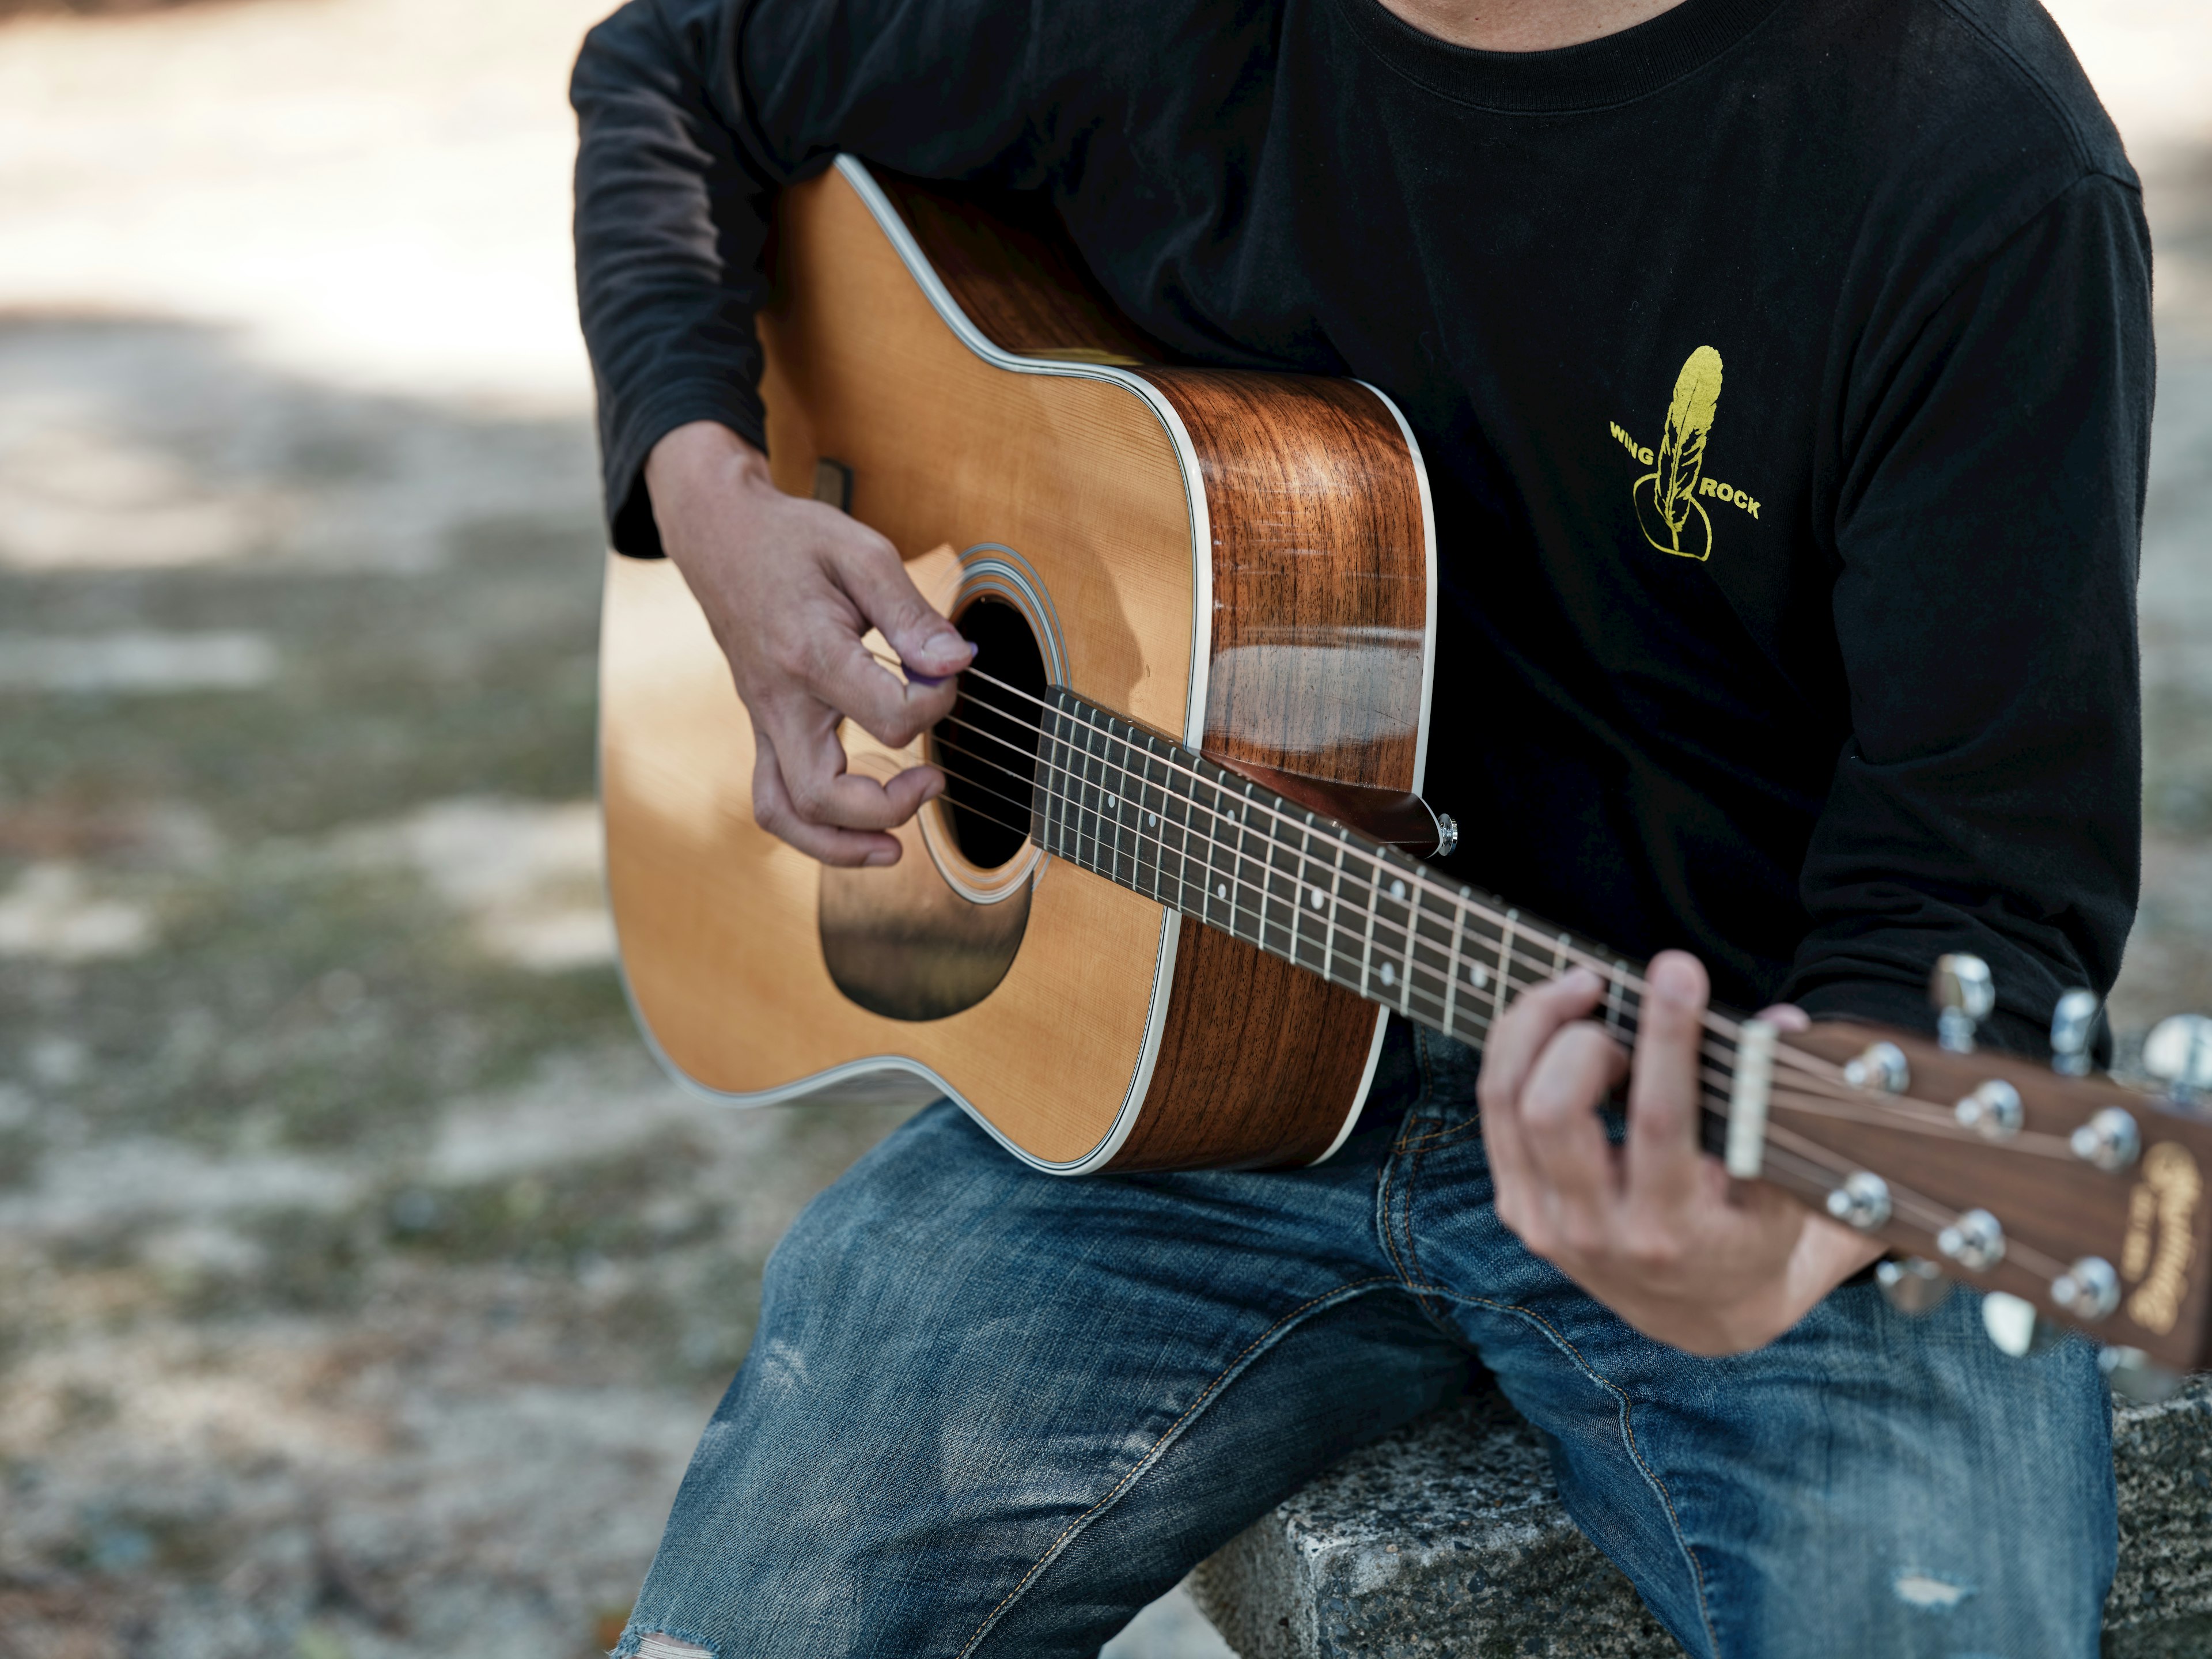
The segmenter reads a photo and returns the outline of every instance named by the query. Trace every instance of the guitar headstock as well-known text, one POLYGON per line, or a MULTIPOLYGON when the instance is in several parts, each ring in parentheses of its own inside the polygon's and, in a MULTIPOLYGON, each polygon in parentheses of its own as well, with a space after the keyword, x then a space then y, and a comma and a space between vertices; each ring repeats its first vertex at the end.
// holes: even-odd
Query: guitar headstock
MULTIPOLYGON (((1952 1279, 2025 1301, 2040 1318, 2076 1327, 2117 1350, 2132 1350, 2177 1372, 2212 1363, 2212 1118, 2197 1103, 2212 1095, 2212 1021, 2184 1015, 2159 1026, 2146 1046, 2145 1065, 2170 1085, 2162 1097, 2087 1073, 2087 1052, 2097 1012, 2094 996, 2069 992, 2053 1012, 2053 1066, 1972 1046, 1972 1025, 1989 1012, 1988 972, 1975 958, 1947 957, 1935 976, 1942 1042, 1852 1022, 1826 1022, 1778 1038, 1767 1101, 1763 1174, 1952 1279)), ((1900 1304, 1938 1292, 1932 1274, 1890 1270, 1900 1304)), ((1996 1335, 2008 1304, 1993 1303, 1987 1316, 1996 1335)), ((2018 1309, 2021 1346, 2033 1321, 2018 1309)))

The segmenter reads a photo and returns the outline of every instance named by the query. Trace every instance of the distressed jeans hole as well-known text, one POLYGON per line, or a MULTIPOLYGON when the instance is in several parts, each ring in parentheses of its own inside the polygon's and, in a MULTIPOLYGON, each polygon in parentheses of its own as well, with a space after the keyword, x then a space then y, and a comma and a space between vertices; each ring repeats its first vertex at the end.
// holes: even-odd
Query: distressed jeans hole
POLYGON ((1965 1588, 1923 1573, 1908 1572, 1899 1574, 1893 1583, 1898 1598, 1910 1606, 1930 1611, 1946 1611, 1958 1605, 1970 1592, 1965 1588))
POLYGON ((704 1647, 663 1634, 655 1633, 643 1636, 637 1650, 636 1659, 714 1659, 714 1656, 704 1647))

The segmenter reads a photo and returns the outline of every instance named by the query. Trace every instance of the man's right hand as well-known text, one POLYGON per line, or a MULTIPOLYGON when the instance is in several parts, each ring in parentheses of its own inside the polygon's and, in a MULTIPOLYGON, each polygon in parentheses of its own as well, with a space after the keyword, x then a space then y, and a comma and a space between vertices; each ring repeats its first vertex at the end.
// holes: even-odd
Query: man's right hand
POLYGON ((718 422, 698 422, 670 431, 652 450, 644 471, 664 549, 685 579, 725 654, 755 731, 754 816, 758 823, 801 851, 835 866, 890 865, 900 857, 900 842, 888 832, 944 790, 945 779, 934 766, 913 766, 884 782, 848 771, 838 726, 848 717, 888 746, 901 748, 950 711, 974 648, 923 599, 890 541, 836 508, 778 491, 760 452, 718 422), (862 645, 869 629, 878 629, 907 668, 904 682, 862 645))

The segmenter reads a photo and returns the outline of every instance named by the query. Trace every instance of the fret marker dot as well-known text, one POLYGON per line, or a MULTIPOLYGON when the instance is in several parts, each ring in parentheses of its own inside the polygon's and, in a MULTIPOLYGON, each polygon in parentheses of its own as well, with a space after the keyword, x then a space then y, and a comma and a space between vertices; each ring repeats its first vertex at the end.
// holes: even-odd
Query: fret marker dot
POLYGON ((1105 804, 1109 810, 1116 810, 1119 805, 1115 796, 1109 794, 1105 797, 1105 804))
POLYGON ((1317 888, 1310 888, 1310 891, 1312 907, 1318 911, 1324 907, 1324 896, 1322 890, 1317 888))
POLYGON ((1488 978, 1486 971, 1480 965, 1470 963, 1468 967, 1468 976, 1472 984, 1479 990, 1486 985, 1488 978))
POLYGON ((1149 826, 1157 827, 1159 821, 1157 813, 1147 813, 1147 822, 1149 826))
POLYGON ((1388 987, 1395 983, 1395 971, 1392 964, 1386 963, 1381 967, 1380 976, 1383 984, 1388 987))
POLYGON ((1389 890, 1390 896, 1395 900, 1403 900, 1406 891, 1405 884, 1402 880, 1394 880, 1389 890))
POLYGON ((1223 899, 1226 898, 1228 895, 1228 885, 1224 883, 1218 885, 1217 896, 1223 899))

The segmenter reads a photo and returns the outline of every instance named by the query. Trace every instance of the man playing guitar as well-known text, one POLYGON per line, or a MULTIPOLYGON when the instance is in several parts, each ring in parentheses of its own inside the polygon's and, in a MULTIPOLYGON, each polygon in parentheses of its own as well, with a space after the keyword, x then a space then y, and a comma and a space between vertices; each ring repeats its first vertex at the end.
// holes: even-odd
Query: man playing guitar
POLYGON ((1702 1655, 2094 1655, 2116 1546, 2107 1397, 2085 1342, 2013 1360, 1984 1340, 1971 1296, 1907 1318, 1864 1278, 1878 1246, 1759 1183, 1735 1184, 1697 1143, 1698 1018, 1711 988, 1787 1025, 1812 1012, 1925 1025, 1918 988, 1940 951, 1987 957, 2002 995, 1990 1036, 2027 1049, 2063 987, 2111 985, 2136 902, 2140 770, 2133 586, 2151 401, 2148 246, 2133 172, 2069 50, 2034 0, 1274 0, 1124 8, 957 0, 635 0, 592 34, 577 68, 579 271, 617 550, 674 560, 715 630, 757 736, 757 820, 827 864, 890 862, 896 826, 945 786, 926 765, 881 782, 846 769, 842 720, 898 745, 945 714, 970 651, 866 526, 769 483, 753 326, 774 195, 845 150, 910 174, 1043 191, 1125 314, 1188 361, 1361 377, 1406 410, 1432 471, 1442 597, 1431 769, 1468 832, 1455 869, 1654 962, 1633 1060, 1591 1021, 1601 984, 1578 971, 1522 996, 1480 1054, 1395 1022, 1364 1116, 1337 1154, 1308 1170, 1058 1180, 1024 1169, 945 1103, 906 1123, 806 1211, 769 1262, 753 1348, 696 1453, 622 1655, 1088 1654, 1196 1562, 1341 1455, 1451 1395, 1475 1358, 1550 1441, 1567 1506, 1686 1650, 1702 1655), (1662 495, 1656 458, 1696 445, 1694 486, 1662 495), (902 681, 862 647, 873 627, 918 678, 902 681))

